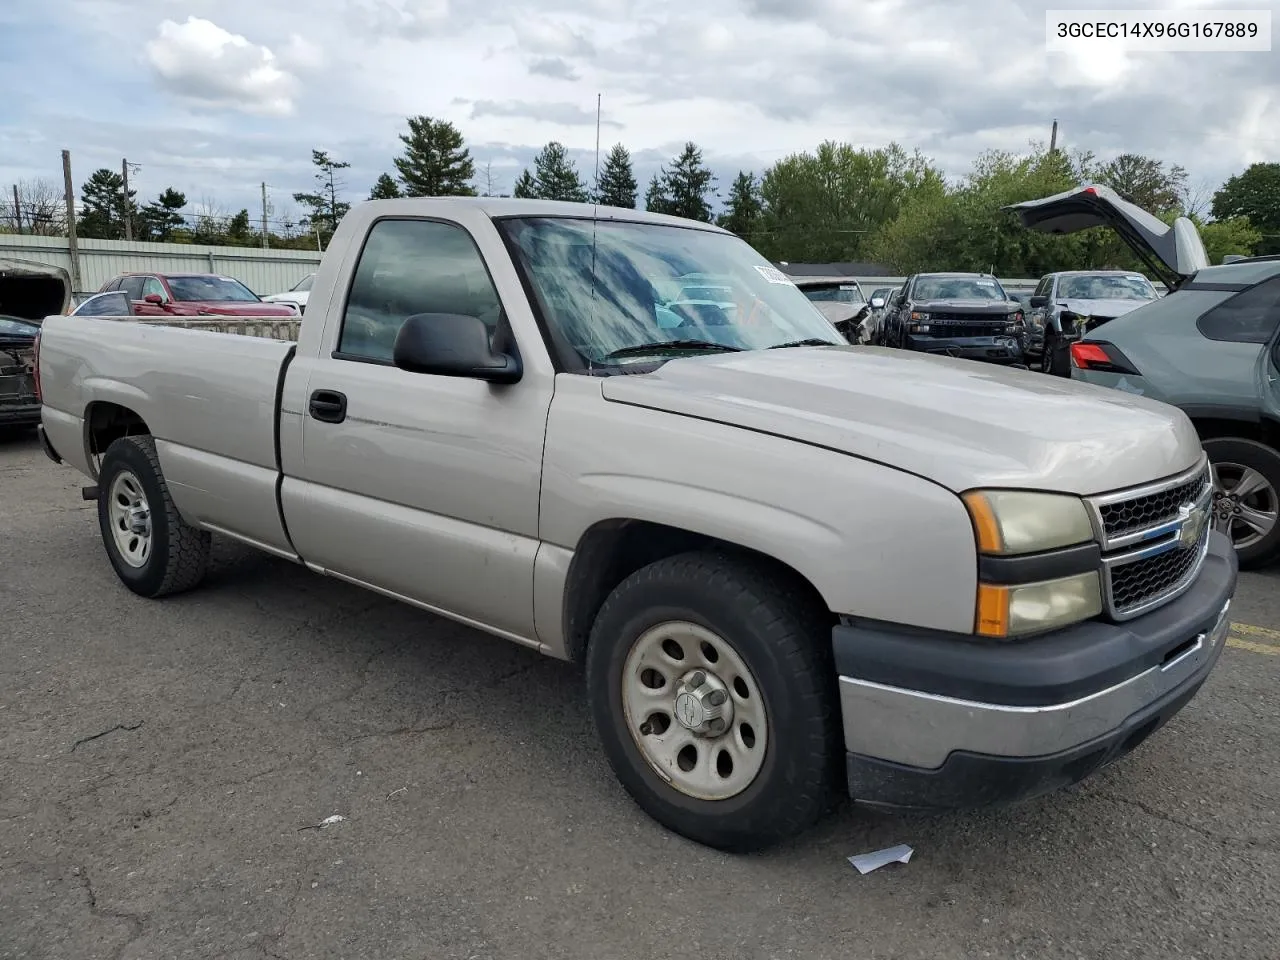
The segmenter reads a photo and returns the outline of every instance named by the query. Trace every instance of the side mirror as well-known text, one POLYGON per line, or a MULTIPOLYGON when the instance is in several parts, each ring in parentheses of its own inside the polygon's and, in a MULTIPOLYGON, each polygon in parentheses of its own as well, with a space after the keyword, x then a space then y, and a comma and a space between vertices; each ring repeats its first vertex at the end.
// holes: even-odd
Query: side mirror
POLYGON ((152 293, 144 296, 144 301, 151 304, 157 305, 161 305, 164 303, 164 299, 161 295, 152 293))
POLYGON ((399 330, 393 348, 393 365, 410 372, 477 379, 506 384, 515 383, 522 378, 522 367, 517 357, 496 351, 492 348, 488 327, 478 318, 460 314, 426 313, 409 316, 399 330))
POLYGON ((1048 297, 1044 296, 1032 296, 1029 301, 1031 308, 1038 309, 1047 306, 1048 302, 1048 297))
POLYGON ((873 309, 881 309, 885 307, 886 303, 885 299, 882 297, 871 297, 870 304, 873 309))

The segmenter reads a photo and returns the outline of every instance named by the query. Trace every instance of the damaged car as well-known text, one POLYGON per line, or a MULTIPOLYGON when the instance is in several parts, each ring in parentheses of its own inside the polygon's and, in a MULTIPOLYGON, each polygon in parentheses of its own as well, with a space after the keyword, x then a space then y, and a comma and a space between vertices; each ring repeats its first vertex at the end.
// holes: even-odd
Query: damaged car
POLYGON ((1043 372, 1065 377, 1070 375, 1068 348, 1071 343, 1105 323, 1158 298, 1157 290, 1144 275, 1131 271, 1069 271, 1050 274, 1042 278, 1029 300, 1027 352, 1043 372))
POLYGON ((974 273, 921 273, 908 278, 887 309, 882 326, 885 345, 915 351, 1017 366, 1025 366, 1025 315, 1020 303, 1012 298, 994 276, 974 273))
POLYGON ((60 267, 22 260, 0 258, 0 431, 35 428, 40 422, 41 409, 36 388, 34 345, 44 317, 65 312, 71 301, 71 281, 68 273, 60 267))

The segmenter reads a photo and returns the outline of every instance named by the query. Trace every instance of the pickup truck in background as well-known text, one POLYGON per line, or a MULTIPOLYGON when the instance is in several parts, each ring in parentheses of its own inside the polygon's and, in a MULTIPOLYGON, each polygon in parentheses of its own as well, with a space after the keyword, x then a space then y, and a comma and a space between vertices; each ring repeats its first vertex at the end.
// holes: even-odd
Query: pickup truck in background
POLYGON ((952 808, 1029 797, 1081 779, 1135 747, 1199 690, 1221 654, 1238 567, 1228 539, 1208 527, 1209 468, 1193 426, 1178 409, 1118 392, 969 361, 847 344, 793 283, 743 241, 714 226, 645 212, 546 201, 437 197, 364 202, 345 216, 318 268, 306 317, 287 320, 48 317, 37 345, 45 452, 89 477, 106 557, 129 590, 154 599, 198 585, 214 533, 584 666, 583 696, 617 777, 643 809, 675 832, 724 850, 755 850, 804 830, 840 792, 882 808, 952 808), (728 298, 681 304, 658 290, 693 274, 718 276, 728 298))

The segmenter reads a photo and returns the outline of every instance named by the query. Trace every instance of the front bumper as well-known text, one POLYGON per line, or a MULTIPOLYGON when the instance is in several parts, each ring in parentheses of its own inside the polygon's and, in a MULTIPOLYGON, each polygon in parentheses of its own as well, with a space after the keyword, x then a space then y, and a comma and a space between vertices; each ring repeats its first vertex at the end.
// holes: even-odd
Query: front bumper
POLYGON ((968 807, 1026 799, 1078 781, 1125 754, 1175 715, 1197 692, 1220 657, 1229 625, 1228 608, 1236 586, 1237 560, 1229 539, 1215 532, 1200 576, 1186 593, 1157 610, 1122 625, 1093 621, 1020 642, 973 642, 937 634, 840 625, 832 633, 840 684, 849 792, 859 802, 886 807, 928 809, 968 807))
POLYGON ((41 406, 39 402, 30 403, 6 403, 0 404, 0 426, 9 427, 25 427, 38 425, 41 421, 41 406))
POLYGON ((1026 362, 1022 342, 1017 338, 1010 336, 970 338, 929 337, 906 334, 904 338, 904 347, 912 351, 950 356, 981 361, 1008 364, 1022 364, 1026 362))

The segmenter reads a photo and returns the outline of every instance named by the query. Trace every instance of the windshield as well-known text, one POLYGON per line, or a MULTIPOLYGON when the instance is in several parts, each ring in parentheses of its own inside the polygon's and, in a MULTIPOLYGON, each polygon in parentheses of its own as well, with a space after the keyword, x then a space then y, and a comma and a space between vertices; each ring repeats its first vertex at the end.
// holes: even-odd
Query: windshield
POLYGON ((167 278, 175 300, 180 301, 225 301, 254 302, 260 299, 238 281, 231 278, 211 276, 183 276, 167 278))
POLYGON ((1156 300, 1155 290, 1146 278, 1136 275, 1091 275, 1062 277, 1059 282, 1058 299, 1138 300, 1156 300))
POLYGON ((300 281, 290 292, 307 292, 311 290, 315 275, 315 274, 309 274, 300 281))
POLYGON ((586 368, 640 362, 671 354, 659 348, 624 358, 612 356, 619 351, 676 340, 695 341, 737 349, 762 349, 809 339, 847 346, 846 342, 790 280, 739 238, 715 232, 655 224, 546 218, 499 220, 514 246, 533 287, 556 347, 569 366, 586 368), (672 282, 691 273, 717 275, 716 296, 693 303, 684 298, 690 286, 672 282))
POLYGON ((917 279, 912 295, 913 299, 922 301, 939 300, 987 300, 998 301, 1007 299, 1004 289, 993 279, 981 277, 923 277, 917 279))
POLYGON ((827 286, 807 286, 801 289, 805 296, 812 302, 831 302, 855 304, 863 304, 865 300, 859 287, 851 284, 840 284, 827 286))
POLYGON ((0 337, 29 337, 34 338, 39 329, 39 324, 19 318, 8 316, 0 316, 0 337))

